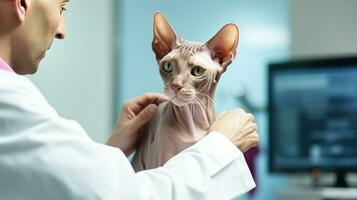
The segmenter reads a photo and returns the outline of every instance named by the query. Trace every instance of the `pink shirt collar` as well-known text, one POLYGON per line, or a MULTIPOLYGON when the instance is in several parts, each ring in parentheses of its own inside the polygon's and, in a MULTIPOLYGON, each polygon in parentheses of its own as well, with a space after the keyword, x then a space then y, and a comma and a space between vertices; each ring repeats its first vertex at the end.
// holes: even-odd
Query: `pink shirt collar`
POLYGON ((10 72, 14 72, 12 68, 1 58, 0 59, 0 70, 2 70, 10 72))

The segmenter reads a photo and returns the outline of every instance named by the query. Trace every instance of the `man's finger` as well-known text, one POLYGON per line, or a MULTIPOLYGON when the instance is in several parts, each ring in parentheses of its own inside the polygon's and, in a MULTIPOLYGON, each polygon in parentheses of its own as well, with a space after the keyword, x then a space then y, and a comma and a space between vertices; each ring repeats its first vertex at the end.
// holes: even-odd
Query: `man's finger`
POLYGON ((227 111, 223 111, 217 115, 216 118, 217 119, 221 118, 226 112, 227 111))
POLYGON ((136 126, 137 130, 139 129, 144 125, 150 121, 155 115, 158 109, 158 107, 154 104, 150 104, 141 111, 133 121, 132 124, 133 122, 136 126))
POLYGON ((154 104, 158 105, 163 102, 168 100, 170 99, 166 96, 162 94, 156 93, 147 93, 143 95, 135 98, 132 100, 131 101, 132 105, 131 106, 132 111, 137 114, 138 113, 144 108, 148 106, 150 104, 154 104))

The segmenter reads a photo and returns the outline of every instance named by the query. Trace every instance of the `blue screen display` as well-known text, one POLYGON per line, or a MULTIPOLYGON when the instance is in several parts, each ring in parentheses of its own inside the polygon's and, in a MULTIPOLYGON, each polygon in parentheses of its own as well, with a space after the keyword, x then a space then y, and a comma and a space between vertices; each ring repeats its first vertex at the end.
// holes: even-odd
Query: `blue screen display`
POLYGON ((334 170, 339 169, 346 169, 357 168, 357 62, 355 66, 332 66, 281 68, 270 71, 270 125, 270 137, 271 164, 274 169, 282 170, 287 169, 309 169, 313 168, 330 169, 334 170))

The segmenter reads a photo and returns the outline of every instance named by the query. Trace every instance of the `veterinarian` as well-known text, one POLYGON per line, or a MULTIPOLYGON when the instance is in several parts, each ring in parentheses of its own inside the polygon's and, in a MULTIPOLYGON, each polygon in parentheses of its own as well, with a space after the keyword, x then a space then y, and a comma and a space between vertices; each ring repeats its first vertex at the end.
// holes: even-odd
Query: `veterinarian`
POLYGON ((163 167, 135 173, 126 156, 135 151, 135 145, 140 138, 139 129, 155 115, 158 106, 149 103, 156 99, 159 103, 168 99, 160 94, 146 94, 126 102, 111 137, 106 145, 93 142, 77 122, 65 119, 59 116, 36 87, 23 75, 35 73, 41 60, 55 38, 63 40, 65 36, 64 11, 68 0, 0 0, 0 199, 9 200, 32 199, 37 200, 104 199, 125 199, 129 200, 162 199, 228 199, 245 193, 255 186, 242 153, 258 143, 258 136, 255 129, 246 135, 240 134, 240 127, 245 123, 252 123, 252 116, 239 109, 228 112, 221 117, 211 126, 209 135, 171 159, 163 167))

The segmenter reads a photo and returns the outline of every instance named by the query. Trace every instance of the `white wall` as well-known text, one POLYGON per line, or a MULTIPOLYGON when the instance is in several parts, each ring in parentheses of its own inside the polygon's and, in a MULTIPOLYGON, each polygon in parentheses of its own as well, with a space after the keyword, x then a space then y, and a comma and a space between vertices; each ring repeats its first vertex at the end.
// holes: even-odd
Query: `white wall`
POLYGON ((109 0, 72 0, 68 5, 68 10, 65 14, 67 29, 66 39, 62 41, 57 40, 54 44, 44 60, 40 64, 39 70, 36 74, 31 76, 32 81, 37 85, 47 98, 51 105, 64 117, 76 120, 84 127, 92 138, 100 142, 104 142, 107 138, 112 129, 113 103, 113 40, 113 1, 109 0))
POLYGON ((357 0, 293 0, 291 3, 291 42, 291 52, 293 57, 311 56, 342 55, 346 55, 357 54, 357 0))

